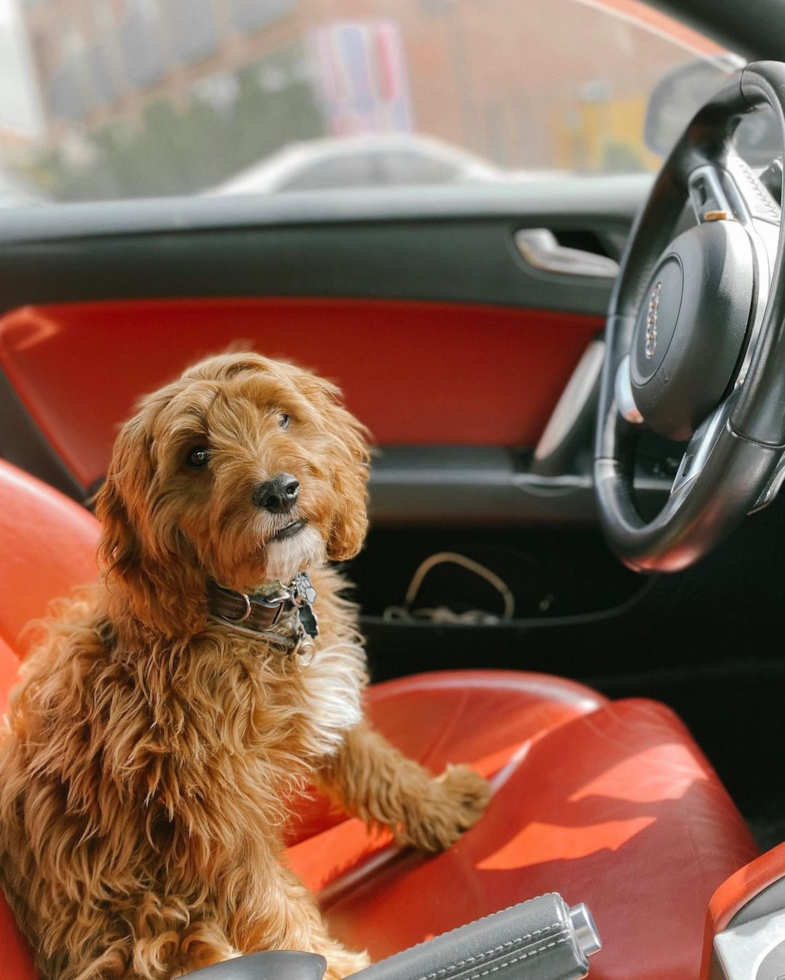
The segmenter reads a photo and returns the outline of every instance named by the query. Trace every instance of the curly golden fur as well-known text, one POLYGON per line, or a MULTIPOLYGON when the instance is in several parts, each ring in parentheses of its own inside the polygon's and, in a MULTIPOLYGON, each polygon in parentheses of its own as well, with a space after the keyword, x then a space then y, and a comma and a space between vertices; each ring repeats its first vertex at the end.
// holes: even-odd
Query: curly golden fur
POLYGON ((360 549, 366 529, 365 487, 369 462, 363 429, 341 405, 337 388, 305 371, 252 354, 227 354, 206 360, 145 400, 118 436, 105 485, 97 497, 105 570, 100 583, 61 603, 44 626, 11 700, 7 730, 0 744, 0 879, 45 980, 164 980, 245 952, 277 948, 310 950, 325 955, 331 980, 351 974, 368 963, 366 954, 348 951, 328 935, 314 900, 287 867, 281 835, 295 796, 311 779, 340 800, 348 812, 392 831, 398 841, 433 852, 448 846, 478 819, 488 800, 487 783, 464 766, 451 767, 438 779, 398 753, 363 720, 361 700, 367 674, 353 606, 340 597, 344 582, 324 561, 349 559, 360 549), (300 669, 279 649, 208 619, 206 581, 244 592, 308 569, 317 588, 320 629, 314 661, 300 669), (253 503, 254 488, 280 471, 295 475, 302 487, 292 515, 271 514, 253 503), (209 464, 199 471, 186 464, 195 445, 209 448, 209 464), (292 516, 307 522, 295 538, 273 539, 292 516))

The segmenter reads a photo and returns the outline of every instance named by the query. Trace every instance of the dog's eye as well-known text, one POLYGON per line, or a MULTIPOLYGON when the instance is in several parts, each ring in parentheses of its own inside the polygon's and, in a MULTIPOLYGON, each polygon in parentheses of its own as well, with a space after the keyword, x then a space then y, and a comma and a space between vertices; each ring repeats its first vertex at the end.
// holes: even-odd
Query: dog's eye
POLYGON ((186 458, 186 464, 191 467, 197 469, 204 468, 209 461, 210 457, 209 452, 205 446, 197 446, 190 450, 186 458))
POLYGON ((278 417, 279 424, 282 429, 286 429, 288 427, 290 420, 290 416, 284 413, 280 413, 278 417))

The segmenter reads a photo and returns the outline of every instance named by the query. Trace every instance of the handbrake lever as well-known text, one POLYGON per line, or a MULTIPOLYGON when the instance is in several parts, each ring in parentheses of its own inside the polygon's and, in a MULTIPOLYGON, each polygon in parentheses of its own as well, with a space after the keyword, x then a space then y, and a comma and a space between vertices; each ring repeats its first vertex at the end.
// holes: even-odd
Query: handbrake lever
MULTIPOLYGON (((352 980, 580 980, 588 975, 588 957, 602 947, 589 910, 582 904, 569 908, 558 893, 551 893, 522 903, 470 923, 389 957, 353 975, 352 980)), ((326 965, 323 957, 301 952, 272 951, 247 955, 188 974, 192 980, 321 980, 326 965)))

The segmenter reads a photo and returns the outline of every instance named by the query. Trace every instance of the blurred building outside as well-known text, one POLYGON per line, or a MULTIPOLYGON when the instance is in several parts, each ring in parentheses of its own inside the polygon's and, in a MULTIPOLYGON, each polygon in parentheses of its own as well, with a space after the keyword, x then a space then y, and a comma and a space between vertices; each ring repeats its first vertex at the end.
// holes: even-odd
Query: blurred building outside
POLYGON ((0 125, 0 153, 8 166, 21 172, 56 200, 201 192, 291 143, 327 136, 378 133, 425 133, 468 150, 505 169, 594 173, 651 170, 659 164, 641 141, 648 94, 666 70, 695 58, 721 52, 720 47, 635 0, 234 0, 4 0, 14 5, 26 48, 31 103, 40 119, 32 136, 0 125))

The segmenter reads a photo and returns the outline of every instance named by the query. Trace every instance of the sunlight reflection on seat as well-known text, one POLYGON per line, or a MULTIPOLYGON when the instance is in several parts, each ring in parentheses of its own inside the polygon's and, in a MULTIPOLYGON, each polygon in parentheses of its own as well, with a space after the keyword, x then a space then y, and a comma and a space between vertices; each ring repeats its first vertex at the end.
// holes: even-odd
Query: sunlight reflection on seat
POLYGON ((476 867, 481 870, 510 870, 555 861, 573 860, 591 855, 602 850, 616 850, 656 821, 656 817, 651 816, 614 821, 586 826, 560 826, 536 822, 530 824, 498 850, 481 860, 476 867))
MULTIPOLYGON (((656 822, 656 814, 640 814, 624 819, 624 808, 613 804, 659 804, 684 797, 694 782, 707 778, 697 759, 684 744, 668 743, 650 747, 603 771, 566 797, 563 811, 559 813, 560 823, 532 821, 498 850, 482 859, 477 866, 480 870, 507 870, 555 861, 571 860, 586 857, 601 851, 615 851, 656 822), (605 815, 619 818, 585 825, 576 813, 571 820, 570 806, 589 799, 607 802, 605 815)), ((525 752, 515 760, 519 766, 523 759, 525 752)), ((595 808, 595 815, 599 816, 603 810, 595 808)))
POLYGON ((680 799, 685 795, 694 781, 707 779, 705 772, 691 751, 683 744, 672 743, 653 746, 627 758, 598 775, 569 796, 568 802, 573 803, 588 797, 602 796, 635 803, 643 803, 680 799))

